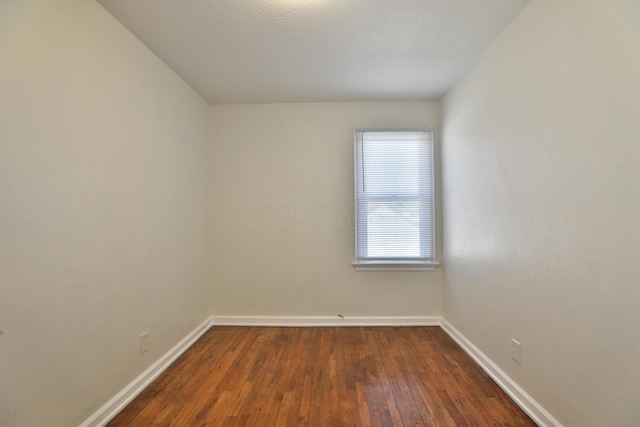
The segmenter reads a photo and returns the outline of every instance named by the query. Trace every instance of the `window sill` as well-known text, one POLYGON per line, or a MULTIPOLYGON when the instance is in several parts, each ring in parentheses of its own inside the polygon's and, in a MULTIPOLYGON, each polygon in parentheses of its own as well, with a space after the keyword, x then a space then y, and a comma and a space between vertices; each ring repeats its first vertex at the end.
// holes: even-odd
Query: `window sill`
POLYGON ((440 264, 431 262, 421 262, 401 261, 397 262, 365 261, 354 261, 352 264, 356 271, 435 271, 440 264))

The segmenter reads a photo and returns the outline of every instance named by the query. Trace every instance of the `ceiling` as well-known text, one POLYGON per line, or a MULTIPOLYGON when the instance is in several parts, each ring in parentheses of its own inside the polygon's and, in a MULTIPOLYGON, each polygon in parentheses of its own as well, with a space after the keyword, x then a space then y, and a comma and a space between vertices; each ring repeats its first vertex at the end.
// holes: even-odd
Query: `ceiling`
POLYGON ((527 4, 529 0, 98 0, 106 9, 199 93, 212 104, 237 103, 303 102, 438 99, 461 77, 482 52, 527 4))

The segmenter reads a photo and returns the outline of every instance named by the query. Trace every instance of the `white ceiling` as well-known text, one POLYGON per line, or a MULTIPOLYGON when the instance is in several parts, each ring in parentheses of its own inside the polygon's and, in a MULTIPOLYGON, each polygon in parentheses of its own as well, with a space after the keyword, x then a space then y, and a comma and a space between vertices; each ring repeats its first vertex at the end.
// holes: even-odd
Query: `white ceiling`
POLYGON ((197 91, 212 104, 229 103, 301 102, 437 99, 464 73, 487 46, 526 5, 529 0, 97 0, 114 16, 197 91))

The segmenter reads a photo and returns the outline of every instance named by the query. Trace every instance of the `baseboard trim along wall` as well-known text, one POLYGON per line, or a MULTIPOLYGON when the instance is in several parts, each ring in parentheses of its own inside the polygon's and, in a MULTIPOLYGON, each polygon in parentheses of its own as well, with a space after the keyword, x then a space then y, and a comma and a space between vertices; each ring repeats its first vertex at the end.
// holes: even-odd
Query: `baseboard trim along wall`
POLYGON ((451 337, 502 389, 513 399, 515 403, 529 415, 535 423, 542 427, 563 427, 561 423, 558 421, 527 393, 501 369, 488 357, 481 351, 470 341, 447 321, 442 319, 441 326, 451 337))
POLYGON ((383 316, 379 317, 357 316, 342 316, 337 315, 335 316, 212 316, 212 325, 239 326, 280 326, 301 327, 324 326, 440 326, 441 320, 440 316, 383 316))
POLYGON ((211 318, 208 318, 165 354, 105 404, 78 427, 103 427, 137 396, 175 361, 179 357, 188 349, 211 327, 211 318))
POLYGON ((391 317, 335 316, 211 316, 196 328, 164 355, 86 420, 78 427, 103 427, 189 348, 212 326, 278 326, 297 327, 330 326, 440 326, 540 427, 564 427, 490 359, 447 321, 438 316, 395 316, 391 317))

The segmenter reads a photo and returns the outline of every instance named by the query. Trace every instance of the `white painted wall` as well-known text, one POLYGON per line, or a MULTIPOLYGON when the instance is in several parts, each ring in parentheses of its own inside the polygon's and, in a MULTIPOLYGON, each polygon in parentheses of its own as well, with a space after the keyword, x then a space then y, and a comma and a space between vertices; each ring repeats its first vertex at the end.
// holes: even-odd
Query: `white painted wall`
POLYGON ((300 316, 402 316, 424 316, 439 315, 441 311, 441 271, 431 272, 356 272, 351 265, 354 257, 353 178, 353 127, 358 126, 380 126, 439 125, 439 104, 435 102, 267 104, 213 106, 212 113, 213 145, 212 230, 214 237, 212 241, 213 290, 211 303, 213 315, 300 316))
POLYGON ((209 106, 95 2, 82 0, 2 0, 0 8, 0 331, 0 426, 70 426, 79 424, 208 316, 207 217, 210 154, 208 134, 209 106), (138 334, 150 330, 150 351, 141 357, 138 353, 138 334))
POLYGON ((640 426, 640 341, 638 335, 640 320, 640 191, 640 142, 640 4, 633 0, 534 0, 480 58, 473 71, 446 96, 443 108, 443 147, 446 285, 444 295, 444 316, 566 426, 640 426), (523 345, 521 367, 510 360, 511 339, 516 337, 523 345))

